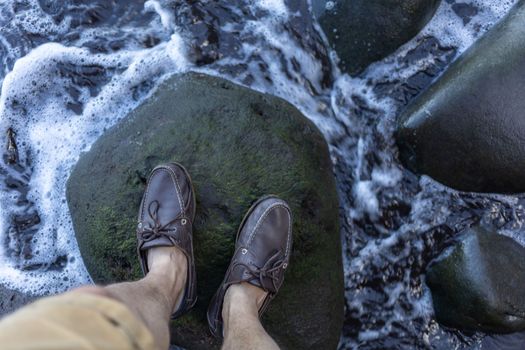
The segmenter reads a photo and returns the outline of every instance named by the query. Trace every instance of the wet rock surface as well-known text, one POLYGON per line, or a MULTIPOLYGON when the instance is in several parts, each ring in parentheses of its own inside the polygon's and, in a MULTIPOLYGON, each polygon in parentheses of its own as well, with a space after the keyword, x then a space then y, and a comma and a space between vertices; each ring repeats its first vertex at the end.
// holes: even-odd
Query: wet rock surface
POLYGON ((448 251, 438 258, 428 269, 426 280, 432 292, 433 301, 437 320, 447 326, 463 330, 503 333, 510 333, 525 330, 525 292, 523 287, 525 283, 525 248, 511 238, 501 235, 482 227, 477 227, 466 231, 460 241, 448 251))
MULTIPOLYGON (((196 1, 178 1, 171 4, 175 14, 175 22, 185 30, 184 34, 190 41, 189 57, 198 66, 214 64, 223 58, 228 57, 231 64, 221 65, 219 71, 227 71, 236 76, 242 77, 243 84, 250 85, 259 76, 269 83, 274 83, 271 73, 272 65, 264 59, 264 51, 272 47, 257 40, 258 33, 246 29, 246 21, 259 21, 267 15, 264 10, 250 12, 243 1, 233 0, 231 1, 204 2, 196 1), (258 45, 256 50, 243 50, 243 47, 258 45), (253 67, 257 73, 251 72, 247 73, 245 69, 249 66, 253 67)), ((320 89, 328 87, 333 81, 333 72, 327 49, 323 44, 320 33, 316 30, 308 10, 308 5, 306 1, 296 0, 287 0, 286 5, 291 15, 277 27, 277 31, 288 33, 291 46, 284 45, 279 48, 278 59, 282 61, 286 61, 286 51, 294 46, 306 52, 316 60, 322 63, 319 67, 319 82, 313 81, 307 75, 295 78, 295 74, 305 68, 296 60, 290 65, 284 64, 282 73, 298 83, 305 86, 314 93, 318 93, 320 89)))
POLYGON ((33 301, 37 297, 29 295, 26 293, 22 293, 18 291, 12 290, 4 286, 0 286, 0 317, 5 316, 22 306, 33 301))
POLYGON ((312 0, 312 8, 331 45, 339 56, 341 69, 352 75, 360 74, 368 65, 385 57, 393 52, 416 35, 432 17, 442 0, 341 0, 336 1, 318 0, 312 0))
MULTIPOLYGON (((337 72, 304 0, 264 1, 241 0, 201 1, 159 0, 159 11, 141 1, 90 1, 66 0, 59 2, 7 0, 0 5, 0 61, 5 63, 0 79, 26 54, 36 60, 19 64, 17 86, 3 84, 0 121, 2 133, 10 127, 15 129, 21 167, 14 172, 0 163, 1 172, 2 216, 6 229, 22 211, 36 213, 40 219, 38 225, 25 225, 9 238, 32 254, 8 254, 0 278, 26 292, 55 293, 90 281, 77 249, 65 198, 65 182, 78 158, 76 142, 87 147, 145 98, 166 73, 177 71, 169 57, 183 48, 189 69, 199 69, 288 100, 320 128, 328 142, 339 189, 345 274, 345 318, 340 348, 365 350, 394 349, 485 350, 490 337, 481 332, 463 332, 440 326, 435 320, 430 294, 423 281, 427 264, 438 255, 456 233, 481 221, 497 227, 523 243, 524 195, 509 196, 457 193, 424 176, 417 177, 398 162, 398 150, 392 138, 400 111, 445 70, 453 59, 467 48, 509 10, 515 0, 445 0, 422 34, 383 60, 377 62, 359 76, 351 78, 337 72), (46 59, 32 53, 49 41, 67 46, 66 54, 59 52, 46 59), (20 186, 10 187, 9 176, 25 174, 20 186), (27 137, 31 130, 40 130, 43 137, 37 140, 27 137), (30 206, 17 200, 29 191, 30 206), (67 124, 74 124, 75 135, 67 137, 67 124), (226 50, 228 43, 247 43, 232 50, 226 50), (88 47, 88 54, 79 55, 74 47, 88 47), (41 181, 43 172, 52 180, 41 181)), ((501 343, 516 350, 524 348, 517 335, 497 336, 496 350, 501 343)))
POLYGON ((408 167, 417 172, 429 175, 448 186, 459 190, 481 192, 513 193, 525 191, 525 120, 523 116, 525 101, 523 94, 525 87, 525 66, 523 59, 525 52, 525 1, 519 1, 504 20, 497 25, 456 61, 450 67, 439 80, 413 102, 403 114, 397 136, 401 158, 408 167))
POLYGON ((271 193, 279 195, 290 203, 294 216, 294 249, 283 287, 264 318, 264 325, 284 349, 333 349, 338 345, 343 319, 343 281, 340 245, 338 199, 326 143, 316 127, 289 104, 278 98, 258 93, 218 78, 191 73, 170 78, 143 104, 98 140, 89 152, 79 160, 68 182, 68 201, 83 259, 94 281, 104 283, 140 278, 138 261, 136 255, 135 231, 137 211, 149 171, 160 162, 177 161, 185 165, 191 174, 196 188, 197 204, 194 239, 198 284, 198 304, 190 314, 173 323, 172 338, 175 343, 191 349, 217 348, 220 344, 209 335, 205 314, 210 299, 222 280, 232 254, 237 228, 250 203, 264 194, 271 193))
POLYGON ((521 349, 525 343, 525 332, 518 333, 509 334, 501 335, 490 335, 484 338, 481 344, 481 348, 484 350, 512 350, 521 349))

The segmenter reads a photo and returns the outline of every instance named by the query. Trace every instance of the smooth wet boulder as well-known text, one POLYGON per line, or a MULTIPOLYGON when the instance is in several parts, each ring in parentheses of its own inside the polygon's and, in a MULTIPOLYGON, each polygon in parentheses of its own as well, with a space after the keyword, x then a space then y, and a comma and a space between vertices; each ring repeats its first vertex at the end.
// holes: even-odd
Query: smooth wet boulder
POLYGON ((510 238, 490 231, 480 226, 467 231, 459 242, 452 248, 440 257, 429 267, 426 277, 427 283, 431 290, 437 320, 444 325, 462 330, 502 333, 525 331, 525 248, 510 238))
POLYGON ((432 17, 442 0, 312 0, 312 8, 331 45, 339 56, 341 69, 351 75, 357 75, 373 62, 380 60, 392 53, 419 33, 432 17))
POLYGON ((196 188, 197 212, 194 228, 194 240, 198 285, 198 304, 191 313, 174 322, 171 329, 174 343, 190 349, 218 349, 219 343, 209 335, 205 314, 210 299, 222 280, 232 254, 237 228, 250 204, 265 193, 277 194, 290 203, 294 216, 294 246, 291 261, 283 287, 263 319, 266 327, 284 349, 336 349, 342 329, 344 300, 338 197, 326 142, 316 127, 295 108, 284 100, 241 87, 222 79, 191 73, 170 78, 143 104, 112 129, 108 130, 79 161, 68 180, 67 197, 82 257, 95 282, 104 283, 140 278, 136 252, 135 233, 138 208, 148 174, 159 162, 178 161, 185 165, 192 176, 196 188))
POLYGON ((450 187, 465 191, 512 193, 525 191, 525 42, 525 1, 520 0, 504 19, 486 34, 456 61, 449 68, 437 82, 415 100, 401 116, 397 137, 401 159, 407 167, 416 172, 428 175, 450 187))

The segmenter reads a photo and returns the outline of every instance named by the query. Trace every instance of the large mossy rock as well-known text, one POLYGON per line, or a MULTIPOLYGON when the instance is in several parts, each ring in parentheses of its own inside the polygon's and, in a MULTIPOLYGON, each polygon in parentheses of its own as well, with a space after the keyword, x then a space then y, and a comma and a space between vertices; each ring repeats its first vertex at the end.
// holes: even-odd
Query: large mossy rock
POLYGON ((463 237, 452 250, 447 252, 428 268, 426 279, 431 290, 437 320, 447 326, 463 330, 503 333, 517 332, 525 330, 525 248, 510 238, 478 227, 465 232, 463 237))
POLYGON ((448 186, 464 191, 509 193, 525 191, 525 68, 525 1, 520 0, 506 17, 478 41, 453 64, 433 86, 416 99, 402 115, 397 136, 402 161, 413 171, 429 175, 448 186))
POLYGON ((67 195, 79 246, 85 263, 95 282, 104 283, 135 279, 141 277, 136 254, 135 232, 137 212, 149 172, 159 163, 177 161, 186 166, 193 178, 197 199, 197 214, 194 226, 194 240, 198 285, 198 304, 192 312, 172 323, 172 343, 191 349, 216 349, 220 344, 209 335, 205 314, 210 299, 223 278, 233 251, 237 228, 251 203, 264 194, 275 193, 290 203, 294 217, 294 246, 290 266, 282 288, 262 320, 270 333, 284 349, 336 349, 342 329, 344 298, 338 198, 327 146, 318 129, 291 105, 283 100, 235 85, 222 79, 191 73, 172 77, 161 85, 154 95, 117 125, 105 133, 79 161, 68 180, 67 195))
POLYGON ((432 17, 442 0, 337 0, 333 1, 323 0, 312 0, 312 8, 331 45, 337 53, 340 59, 340 66, 342 70, 352 75, 360 74, 368 65, 389 55, 420 32, 432 17))

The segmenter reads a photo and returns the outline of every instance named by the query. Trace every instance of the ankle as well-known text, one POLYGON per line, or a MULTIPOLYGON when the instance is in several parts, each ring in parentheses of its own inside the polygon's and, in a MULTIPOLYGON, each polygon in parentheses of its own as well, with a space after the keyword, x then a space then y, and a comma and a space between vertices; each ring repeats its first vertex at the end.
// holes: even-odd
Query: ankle
POLYGON ((149 270, 146 279, 151 281, 168 299, 170 304, 175 307, 183 293, 186 284, 187 274, 187 259, 183 252, 175 247, 159 247, 148 250, 148 264, 149 270))
POLYGON ((233 317, 240 317, 244 319, 249 318, 253 318, 258 319, 259 315, 259 310, 267 294, 265 291, 259 288, 243 282, 243 283, 231 285, 227 290, 225 294, 222 312, 223 319, 226 324, 233 317))
POLYGON ((150 272, 161 272, 165 273, 168 270, 178 272, 182 272, 187 269, 187 259, 183 252, 179 249, 175 247, 157 247, 155 248, 151 248, 148 252, 147 259, 150 272))

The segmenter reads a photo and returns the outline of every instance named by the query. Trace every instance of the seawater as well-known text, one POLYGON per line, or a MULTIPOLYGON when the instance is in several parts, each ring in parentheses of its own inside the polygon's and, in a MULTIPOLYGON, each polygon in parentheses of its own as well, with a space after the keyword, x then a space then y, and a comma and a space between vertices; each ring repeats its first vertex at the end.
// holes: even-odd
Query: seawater
POLYGON ((187 3, 179 1, 93 1, 6 0, 0 3, 0 60, 4 69, 0 73, 0 132, 14 131, 18 152, 18 164, 0 163, 0 241, 0 285, 34 295, 54 294, 91 281, 79 253, 65 196, 65 182, 78 159, 107 130, 148 97, 163 80, 173 74, 192 70, 220 76, 262 92, 278 95, 292 103, 319 127, 328 142, 340 196, 346 297, 345 324, 340 345, 341 349, 414 348, 477 348, 482 334, 467 336, 442 330, 433 318, 430 294, 424 284, 424 268, 459 230, 481 221, 493 224, 524 245, 522 198, 514 196, 461 194, 446 188, 424 176, 418 179, 399 164, 393 136, 400 110, 444 71, 446 67, 506 13, 516 1, 477 0, 467 1, 444 0, 431 22, 414 39, 383 60, 370 66, 362 75, 353 78, 337 70, 337 54, 327 48, 324 35, 309 13, 307 3, 295 0, 234 0, 187 3))

